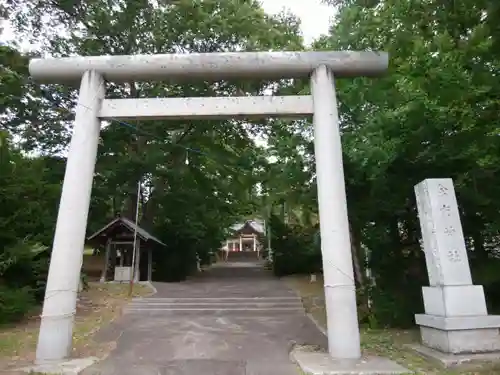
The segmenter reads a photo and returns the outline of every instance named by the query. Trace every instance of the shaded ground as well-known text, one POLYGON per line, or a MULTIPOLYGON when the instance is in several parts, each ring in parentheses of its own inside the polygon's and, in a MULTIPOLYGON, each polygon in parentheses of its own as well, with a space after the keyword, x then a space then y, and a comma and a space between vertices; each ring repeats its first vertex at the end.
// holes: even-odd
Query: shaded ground
POLYGON ((281 281, 274 278, 257 263, 228 263, 212 268, 189 282, 170 284, 154 284, 159 292, 152 297, 136 301, 127 309, 127 313, 111 325, 99 332, 98 337, 103 342, 116 341, 116 349, 103 361, 84 371, 85 375, 137 374, 146 375, 152 374, 185 375, 199 374, 208 375, 293 375, 299 372, 289 359, 289 352, 295 344, 307 344, 326 345, 326 339, 305 315, 300 300, 294 292, 281 281))
MULTIPOLYGON (((112 348, 112 343, 97 342, 93 338, 94 333, 101 327, 116 318, 121 312, 124 305, 129 301, 128 294, 128 284, 105 284, 91 283, 88 290, 80 293, 77 308, 77 314, 75 320, 73 357, 97 356, 101 357, 107 354, 112 348)), ((26 320, 15 325, 0 327, 0 374, 13 374, 16 373, 9 369, 22 367, 30 364, 34 361, 39 324, 38 312, 26 320)), ((135 285, 133 295, 137 297, 152 293, 151 287, 143 285, 135 285)))
MULTIPOLYGON (((414 371, 418 374, 427 375, 496 375, 500 374, 500 365, 487 365, 479 369, 464 368, 460 370, 445 370, 435 366, 416 354, 412 351, 405 348, 404 344, 419 343, 419 334, 417 330, 413 331, 395 330, 373 330, 363 329, 361 333, 362 345, 364 354, 370 354, 384 356, 392 359, 405 367, 414 371)), ((306 311, 310 313, 321 326, 326 328, 326 312, 324 302, 323 280, 319 278, 316 282, 311 283, 308 277, 295 276, 286 278, 286 283, 298 292, 302 298, 306 311)))

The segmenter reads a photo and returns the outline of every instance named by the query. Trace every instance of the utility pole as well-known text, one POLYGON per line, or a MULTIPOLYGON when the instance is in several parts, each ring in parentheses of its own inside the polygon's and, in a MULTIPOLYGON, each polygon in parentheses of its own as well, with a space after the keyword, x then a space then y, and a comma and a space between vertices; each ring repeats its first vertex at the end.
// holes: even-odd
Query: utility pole
POLYGON ((273 254, 271 246, 271 227, 270 222, 272 211, 272 205, 270 205, 268 209, 268 218, 266 222, 266 231, 268 246, 268 259, 271 264, 273 261, 273 254))
POLYGON ((132 267, 130 280, 129 287, 129 294, 128 292, 129 297, 132 295, 135 275, 136 248, 137 246, 137 230, 139 215, 139 207, 141 187, 141 179, 139 179, 137 189, 137 198, 136 207, 135 224, 134 233, 133 246, 132 263, 131 267, 132 267))

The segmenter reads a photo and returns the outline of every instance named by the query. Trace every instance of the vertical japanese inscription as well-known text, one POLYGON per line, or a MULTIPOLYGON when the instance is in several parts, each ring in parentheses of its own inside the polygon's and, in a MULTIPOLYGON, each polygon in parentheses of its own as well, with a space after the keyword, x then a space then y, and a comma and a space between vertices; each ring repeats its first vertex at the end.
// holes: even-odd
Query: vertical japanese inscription
POLYGON ((451 179, 430 179, 422 182, 415 187, 415 192, 422 195, 418 200, 418 206, 426 255, 432 258, 432 262, 427 261, 427 265, 430 281, 433 273, 437 278, 436 283, 430 285, 468 285, 472 283, 463 234, 461 226, 459 213, 453 186, 451 179), (424 190, 427 194, 423 195, 424 190))
POLYGON ((440 183, 439 182, 438 187, 439 196, 447 196, 449 192, 449 191, 448 187, 444 186, 444 185, 440 183))
POLYGON ((453 263, 462 261, 461 260, 461 259, 459 251, 456 249, 451 249, 453 250, 448 250, 447 256, 449 261, 453 263))
POLYGON ((452 207, 456 207, 456 202, 455 195, 451 193, 451 189, 442 183, 437 183, 437 206, 439 209, 434 218, 439 227, 439 245, 444 251, 443 261, 447 261, 452 264, 456 264, 462 261, 460 246, 461 236, 460 237, 461 228, 456 229, 456 220, 460 225, 458 214, 452 207))
POLYGON ((440 208, 440 212, 441 212, 443 216, 450 217, 451 217, 451 206, 448 204, 442 204, 440 208))

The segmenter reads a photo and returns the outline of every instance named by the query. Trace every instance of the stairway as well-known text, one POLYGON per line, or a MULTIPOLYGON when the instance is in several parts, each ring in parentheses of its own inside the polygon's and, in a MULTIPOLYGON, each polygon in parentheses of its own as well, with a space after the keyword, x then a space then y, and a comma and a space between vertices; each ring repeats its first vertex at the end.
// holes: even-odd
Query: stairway
POLYGON ((304 313, 303 306, 300 298, 293 296, 286 296, 284 297, 194 297, 172 298, 142 298, 135 299, 125 308, 124 313, 129 314, 164 315, 199 316, 271 316, 304 313))
POLYGON ((230 316, 234 317, 290 315, 304 314, 303 304, 300 298, 282 282, 273 276, 269 271, 264 269, 263 261, 253 261, 241 262, 222 262, 211 266, 207 270, 184 282, 174 283, 154 283, 158 293, 151 297, 133 299, 123 311, 127 314, 144 314, 158 316, 166 315, 203 317, 210 316, 230 316))
POLYGON ((243 251, 241 252, 229 252, 228 255, 228 261, 233 262, 258 261, 260 260, 258 255, 259 253, 251 251, 243 251))

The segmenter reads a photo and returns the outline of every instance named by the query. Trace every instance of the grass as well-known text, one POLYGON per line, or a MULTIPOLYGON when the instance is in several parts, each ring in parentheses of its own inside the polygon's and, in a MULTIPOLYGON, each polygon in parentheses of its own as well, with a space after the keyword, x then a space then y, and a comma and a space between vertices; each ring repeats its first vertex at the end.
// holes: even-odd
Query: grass
MULTIPOLYGON (((361 336, 362 347, 364 355, 375 355, 387 357, 420 375, 496 375, 500 374, 500 364, 491 364, 473 368, 443 369, 434 365, 411 350, 406 348, 405 345, 419 342, 419 334, 417 330, 412 331, 396 330, 379 330, 361 329, 361 336)), ((302 298, 306 311, 311 314, 322 327, 326 329, 326 310, 324 304, 324 298, 323 283, 320 278, 315 282, 310 282, 309 277, 303 276, 294 276, 285 278, 286 282, 299 293, 302 298)))
MULTIPOLYGON (((75 320, 73 335, 73 357, 82 357, 89 356, 104 357, 112 348, 113 343, 100 343, 92 339, 93 335, 99 328, 117 318, 121 313, 122 307, 128 302, 128 284, 108 284, 90 283, 88 290, 80 293, 75 320)), ((0 374, 5 369, 24 366, 34 361, 39 324, 39 310, 36 314, 15 325, 0 327, 0 374)), ((153 292, 149 286, 142 284, 134 285, 133 297, 143 296, 153 292)))

